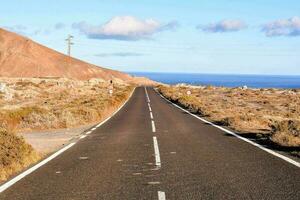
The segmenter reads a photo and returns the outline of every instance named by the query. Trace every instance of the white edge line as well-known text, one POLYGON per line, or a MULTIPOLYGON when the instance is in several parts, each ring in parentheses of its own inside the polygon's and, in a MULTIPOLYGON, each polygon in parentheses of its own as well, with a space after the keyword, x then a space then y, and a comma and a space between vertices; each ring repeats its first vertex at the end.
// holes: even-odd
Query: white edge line
MULTIPOLYGON (((28 169, 12 179, 6 182, 0 186, 0 193, 7 189, 20 180, 31 173, 47 163, 56 157, 61 154, 65 151, 70 148, 77 143, 75 142, 73 142, 61 149, 54 153, 50 156, 46 158, 32 167, 28 169)), ((136 88, 134 88, 129 97, 112 115, 100 123, 98 124, 102 125, 106 122, 112 117, 119 111, 123 108, 132 96, 136 88)), ((89 134, 90 131, 85 134, 89 134)))
POLYGON ((131 93, 129 97, 123 104, 123 105, 118 108, 111 116, 107 118, 103 121, 98 124, 99 127, 105 123, 110 119, 124 107, 129 100, 129 98, 130 100, 136 88, 134 88, 134 89, 131 93))
POLYGON ((161 166, 161 162, 159 149, 157 139, 154 135, 153 140, 154 148, 155 158, 156 166, 160 168, 161 166))
POLYGON ((152 131, 152 132, 156 132, 155 122, 152 120, 151 119, 152 131))
POLYGON ((91 131, 89 131, 85 133, 87 134, 87 135, 91 133, 91 131))
POLYGON ((47 163, 56 157, 61 154, 65 151, 72 147, 75 143, 70 143, 70 144, 61 149, 50 156, 32 167, 28 169, 14 178, 0 186, 0 193, 1 193, 8 188, 20 180, 34 171, 47 163))
POLYGON ((150 118, 153 119, 153 115, 151 111, 150 112, 150 118))
POLYGON ((252 145, 257 147, 266 152, 284 160, 294 165, 299 168, 300 168, 300 163, 292 159, 274 151, 264 147, 259 144, 256 143, 235 133, 231 131, 219 126, 200 117, 196 115, 191 113, 185 109, 175 104, 169 100, 159 93, 158 93, 162 98, 171 103, 171 104, 187 113, 200 120, 227 133, 236 137, 252 145))
POLYGON ((149 106, 149 111, 152 112, 151 106, 149 106))
POLYGON ((86 135, 82 135, 81 137, 80 135, 80 139, 82 139, 88 136, 86 135))
POLYGON ((161 191, 158 191, 158 200, 166 200, 165 192, 161 191))

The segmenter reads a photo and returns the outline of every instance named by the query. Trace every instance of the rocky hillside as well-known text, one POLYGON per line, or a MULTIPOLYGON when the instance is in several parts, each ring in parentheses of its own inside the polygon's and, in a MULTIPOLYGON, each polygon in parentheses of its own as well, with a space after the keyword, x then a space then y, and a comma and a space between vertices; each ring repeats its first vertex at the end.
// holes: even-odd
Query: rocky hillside
POLYGON ((121 82, 135 82, 136 79, 127 74, 118 71, 107 69, 90 64, 74 58, 71 58, 63 54, 48 48, 29 39, 0 28, 0 77, 51 77, 69 78, 77 80, 86 80, 94 78, 102 79, 107 81, 112 79, 121 82))

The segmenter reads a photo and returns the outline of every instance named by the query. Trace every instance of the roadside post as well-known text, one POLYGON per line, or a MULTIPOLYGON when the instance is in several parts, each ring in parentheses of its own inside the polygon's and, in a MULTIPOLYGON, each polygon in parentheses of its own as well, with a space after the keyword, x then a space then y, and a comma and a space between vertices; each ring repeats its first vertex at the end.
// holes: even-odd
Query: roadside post
POLYGON ((111 79, 110 82, 108 89, 108 92, 111 97, 113 94, 113 88, 114 90, 113 86, 113 82, 111 79))

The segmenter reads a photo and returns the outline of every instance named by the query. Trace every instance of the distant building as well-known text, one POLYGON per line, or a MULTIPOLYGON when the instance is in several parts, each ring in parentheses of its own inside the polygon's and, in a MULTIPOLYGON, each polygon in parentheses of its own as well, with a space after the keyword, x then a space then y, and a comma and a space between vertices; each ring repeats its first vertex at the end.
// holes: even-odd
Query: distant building
POLYGON ((245 85, 240 88, 244 90, 245 90, 249 88, 245 85))

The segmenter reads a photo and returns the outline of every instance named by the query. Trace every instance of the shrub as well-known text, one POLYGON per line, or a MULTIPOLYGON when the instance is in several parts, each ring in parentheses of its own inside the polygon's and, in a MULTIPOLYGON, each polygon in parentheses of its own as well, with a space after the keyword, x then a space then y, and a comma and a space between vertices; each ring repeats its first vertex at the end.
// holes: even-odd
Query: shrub
POLYGON ((21 170, 39 159, 39 156, 30 145, 25 142, 23 138, 19 137, 14 134, 9 132, 5 129, 4 128, 0 128, 0 181, 2 181, 6 180, 8 176, 12 174, 21 170))
POLYGON ((300 146, 300 122, 295 120, 285 120, 283 121, 277 122, 277 121, 272 124, 271 126, 272 130, 272 134, 271 139, 275 142, 283 146, 293 146, 295 147, 300 146))

